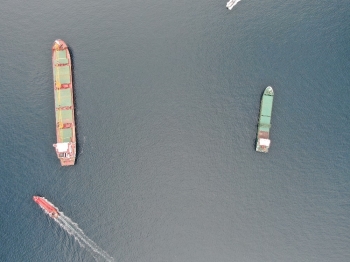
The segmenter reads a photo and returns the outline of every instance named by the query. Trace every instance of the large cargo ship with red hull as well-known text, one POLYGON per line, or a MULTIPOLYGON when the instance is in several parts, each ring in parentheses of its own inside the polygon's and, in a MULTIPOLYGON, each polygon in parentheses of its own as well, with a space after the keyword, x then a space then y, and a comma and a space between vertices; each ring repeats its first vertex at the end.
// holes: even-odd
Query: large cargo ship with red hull
POLYGON ((69 166, 75 164, 76 152, 76 137, 75 130, 74 107, 73 91, 72 72, 71 57, 66 43, 62 40, 58 39, 54 43, 52 47, 52 57, 53 73, 54 87, 55 107, 56 131, 57 143, 53 145, 55 148, 57 156, 60 160, 62 166, 69 166))
POLYGON ((33 200, 47 213, 48 213, 51 217, 56 218, 59 216, 59 212, 57 208, 50 202, 45 198, 43 197, 37 196, 33 196, 33 200))

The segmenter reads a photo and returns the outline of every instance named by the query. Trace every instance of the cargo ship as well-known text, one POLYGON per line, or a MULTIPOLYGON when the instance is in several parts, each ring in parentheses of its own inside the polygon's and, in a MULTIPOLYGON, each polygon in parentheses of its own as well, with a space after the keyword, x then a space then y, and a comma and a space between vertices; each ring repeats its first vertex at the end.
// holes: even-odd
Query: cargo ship
POLYGON ((268 86, 265 90, 262 97, 261 102, 260 113, 258 127, 256 146, 256 151, 261 152, 267 153, 269 149, 270 145, 270 136, 269 136, 271 124, 271 117, 273 102, 274 94, 273 90, 271 86, 268 86))
POLYGON ((53 218, 57 218, 59 215, 58 209, 50 202, 45 198, 43 197, 37 196, 33 196, 33 200, 47 213, 53 218))
POLYGON ((66 43, 62 40, 58 39, 54 43, 52 47, 52 58, 53 72, 54 88, 55 108, 56 130, 57 143, 53 145, 62 166, 69 166, 75 164, 76 152, 76 138, 75 129, 74 108, 73 89, 72 74, 71 57, 66 43))

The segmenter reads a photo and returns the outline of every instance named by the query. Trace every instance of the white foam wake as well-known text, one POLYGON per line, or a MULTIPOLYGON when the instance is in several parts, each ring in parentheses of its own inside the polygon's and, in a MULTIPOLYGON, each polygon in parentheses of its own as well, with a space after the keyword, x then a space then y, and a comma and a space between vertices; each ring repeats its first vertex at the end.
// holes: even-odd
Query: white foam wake
POLYGON ((61 212, 58 218, 54 219, 64 230, 75 238, 81 246, 91 252, 95 259, 102 258, 107 261, 111 262, 114 261, 114 258, 110 256, 103 250, 93 241, 85 235, 83 231, 79 228, 78 224, 74 223, 70 218, 66 216, 61 212))
POLYGON ((231 0, 227 2, 226 6, 229 10, 233 10, 231 9, 240 1, 242 0, 231 0))

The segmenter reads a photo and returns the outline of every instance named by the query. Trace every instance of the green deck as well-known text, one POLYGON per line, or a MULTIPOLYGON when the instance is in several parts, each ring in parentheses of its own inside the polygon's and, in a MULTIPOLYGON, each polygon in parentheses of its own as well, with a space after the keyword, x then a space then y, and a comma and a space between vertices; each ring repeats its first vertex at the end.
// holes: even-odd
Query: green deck
MULTIPOLYGON (((74 120, 73 110, 68 108, 73 108, 72 89, 70 88, 62 88, 54 90, 55 94, 56 122, 64 124, 65 123, 72 123, 74 120)), ((71 70, 70 65, 62 65, 69 63, 66 50, 56 50, 55 53, 54 67, 53 68, 54 81, 63 84, 71 84, 71 70)), ((61 140, 60 142, 71 142, 73 135, 73 128, 65 128, 59 129, 57 131, 61 140)))
POLYGON ((259 126, 259 130, 262 131, 268 132, 271 126, 270 121, 271 123, 271 117, 263 116, 260 117, 259 126))
POLYGON ((273 96, 270 96, 264 95, 262 100, 261 111, 261 115, 264 116, 271 116, 273 100, 273 96))
POLYGON ((66 64, 69 62, 67 57, 67 53, 66 50, 62 50, 58 51, 55 51, 55 59, 54 63, 55 65, 53 71, 55 81, 59 81, 62 84, 66 84, 70 83, 71 76, 70 67, 69 65, 63 66, 58 66, 58 64, 66 64))
POLYGON ((56 52, 56 57, 59 58, 66 58, 67 56, 66 50, 59 50, 54 52, 56 52))
POLYGON ((259 123, 259 131, 269 132, 269 130, 271 126, 271 117, 273 102, 273 97, 274 99, 272 88, 271 89, 271 94, 269 93, 268 88, 267 88, 264 93, 261 101, 261 105, 259 123))
POLYGON ((61 107, 69 106, 73 106, 72 101, 72 93, 70 88, 66 88, 68 89, 59 89, 55 90, 55 106, 56 108, 61 107))
POLYGON ((57 110, 56 112, 56 116, 57 122, 62 121, 62 123, 71 123, 73 119, 73 110, 57 110))
POLYGON ((62 139, 61 143, 62 142, 71 142, 71 139, 73 135, 72 128, 67 128, 65 129, 59 129, 60 135, 60 136, 62 139))
POLYGON ((67 64, 68 63, 68 59, 66 58, 60 58, 57 60, 55 61, 58 61, 58 64, 67 64))
POLYGON ((69 84, 70 82, 70 66, 66 65, 68 66, 55 66, 54 71, 54 79, 62 84, 69 84))
MULTIPOLYGON (((68 123, 72 123, 73 121, 73 110, 57 110, 56 113, 56 120, 57 122, 68 123)), ((60 142, 70 142, 73 135, 73 133, 72 128, 65 128, 61 129, 58 129, 59 135, 59 137, 63 140, 60 142)))
POLYGON ((256 151, 266 153, 268 152, 270 145, 270 135, 271 121, 271 117, 273 102, 274 94, 273 90, 271 86, 268 86, 264 91, 263 95, 261 99, 261 103, 259 119, 257 136, 256 143, 256 151))
POLYGON ((56 51, 56 55, 55 64, 66 64, 68 63, 68 59, 66 53, 66 51, 64 50, 60 51, 56 51))

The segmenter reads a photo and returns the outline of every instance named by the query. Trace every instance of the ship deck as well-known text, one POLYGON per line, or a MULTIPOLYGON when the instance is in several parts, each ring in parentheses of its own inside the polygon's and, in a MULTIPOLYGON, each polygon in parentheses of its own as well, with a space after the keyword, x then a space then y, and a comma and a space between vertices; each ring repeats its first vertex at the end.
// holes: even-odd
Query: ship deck
POLYGON ((70 89, 56 89, 55 92, 55 98, 56 96, 55 102, 55 106, 56 108, 65 107, 69 107, 73 106, 72 101, 72 90, 70 89))
POLYGON ((60 133, 60 138, 63 140, 60 142, 71 142, 71 137, 72 139, 73 132, 72 128, 67 128, 65 129, 59 129, 58 133, 59 131, 60 133))
POLYGON ((67 47, 63 44, 63 50, 53 49, 53 71, 54 79, 55 105, 56 129, 58 142, 70 142, 75 139, 74 137, 75 135, 74 114, 73 93, 71 79, 72 79, 71 72, 71 68, 70 59, 67 47))
POLYGON ((273 96, 265 95, 263 95, 261 109, 261 115, 264 116, 271 116, 273 101, 273 96))
POLYGON ((70 67, 69 65, 55 65, 54 74, 54 78, 55 76, 56 81, 58 81, 62 84, 68 84, 71 82, 70 67))

